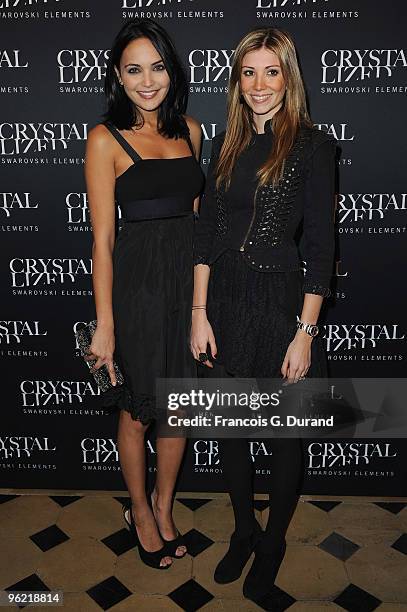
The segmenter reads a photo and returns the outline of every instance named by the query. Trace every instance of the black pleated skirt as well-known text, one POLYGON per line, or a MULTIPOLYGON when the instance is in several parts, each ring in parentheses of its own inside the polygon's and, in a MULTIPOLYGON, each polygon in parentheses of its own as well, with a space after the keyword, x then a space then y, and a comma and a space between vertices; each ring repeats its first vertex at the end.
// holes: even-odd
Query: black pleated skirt
POLYGON ((147 424, 157 417, 156 394, 156 378, 172 377, 177 378, 196 376, 196 366, 189 347, 193 285, 193 264, 192 253, 194 222, 192 214, 187 216, 125 223, 116 240, 113 256, 113 310, 115 330, 115 358, 124 376, 125 384, 106 395, 104 406, 127 410, 133 418, 147 424))
MULTIPOLYGON (((215 336, 218 351, 217 362, 223 365, 228 373, 239 377, 274 378, 281 377, 281 369, 288 346, 296 334, 296 315, 301 316, 303 300, 303 276, 301 271, 263 273, 250 268, 239 251, 227 250, 212 264, 208 289, 207 315, 215 336)), ((307 376, 320 377, 327 377, 327 364, 326 355, 321 336, 317 336, 311 343, 311 365, 307 376)))

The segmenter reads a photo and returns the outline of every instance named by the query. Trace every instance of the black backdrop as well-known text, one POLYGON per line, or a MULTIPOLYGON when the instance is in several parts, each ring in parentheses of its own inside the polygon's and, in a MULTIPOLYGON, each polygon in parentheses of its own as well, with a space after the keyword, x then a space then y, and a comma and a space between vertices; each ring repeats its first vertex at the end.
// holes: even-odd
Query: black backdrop
MULTIPOLYGON (((405 246, 406 198, 402 167, 406 158, 406 138, 402 136, 406 91, 406 57, 403 49, 405 9, 401 2, 384 3, 378 0, 344 0, 340 3, 328 0, 0 0, 0 98, 2 105, 0 124, 0 214, 3 251, 0 270, 1 291, 0 351, 2 359, 0 465, 2 487, 85 489, 123 489, 115 441, 117 417, 104 414, 95 387, 77 353, 73 333, 77 323, 95 318, 91 286, 91 238, 83 173, 83 158, 87 131, 99 121, 104 106, 103 81, 106 54, 117 31, 127 17, 150 17, 157 20, 172 33, 190 78, 189 113, 201 122, 205 138, 202 161, 205 170, 209 161, 211 137, 224 128, 227 83, 233 49, 242 35, 255 26, 272 25, 289 30, 297 41, 314 123, 339 139, 342 149, 337 227, 338 241, 334 296, 328 300, 323 331, 333 376, 391 377, 404 375, 406 362, 405 281, 403 250, 405 246)), ((305 440, 306 466, 305 493, 338 494, 406 495, 406 452, 404 440, 342 440, 305 440)), ((180 479, 180 490, 223 490, 216 440, 191 440, 180 479)), ((270 470, 271 440, 252 444, 258 491, 262 491, 270 470)), ((154 444, 148 445, 150 475, 154 473, 154 444)))

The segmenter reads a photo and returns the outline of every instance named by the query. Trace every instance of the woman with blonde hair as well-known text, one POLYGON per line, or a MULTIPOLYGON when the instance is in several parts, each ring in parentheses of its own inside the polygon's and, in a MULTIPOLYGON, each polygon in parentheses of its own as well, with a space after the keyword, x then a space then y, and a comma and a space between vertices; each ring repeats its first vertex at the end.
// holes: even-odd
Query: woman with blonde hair
MULTIPOLYGON (((283 378, 289 385, 307 376, 323 377, 327 375, 326 357, 317 325, 324 297, 329 297, 334 253, 334 210, 336 141, 313 127, 307 110, 305 93, 294 44, 288 33, 272 28, 260 28, 247 34, 236 47, 230 80, 226 130, 214 138, 206 188, 195 236, 195 274, 191 342, 192 354, 205 366, 204 375, 211 377, 283 378), (301 230, 306 273, 302 273, 302 263, 297 244, 301 230)), ((256 556, 244 582, 243 595, 269 610, 273 603, 273 585, 286 550, 286 532, 299 498, 303 471, 303 456, 301 438, 275 438, 272 443, 272 471, 269 488, 272 499, 267 526, 263 533, 254 516, 251 461, 246 438, 224 438, 220 442, 223 472, 230 495, 235 517, 235 528, 228 551, 215 570, 215 580, 220 583, 232 582, 240 576, 253 551, 256 556)))

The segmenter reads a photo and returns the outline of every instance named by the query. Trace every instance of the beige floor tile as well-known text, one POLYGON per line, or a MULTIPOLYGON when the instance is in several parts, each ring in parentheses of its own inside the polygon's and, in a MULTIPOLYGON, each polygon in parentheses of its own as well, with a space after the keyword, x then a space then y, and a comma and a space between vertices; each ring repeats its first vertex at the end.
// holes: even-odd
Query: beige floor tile
POLYGON ((328 513, 309 503, 299 502, 287 532, 287 542, 302 544, 318 544, 323 540, 331 533, 332 529, 329 513, 328 513))
POLYGON ((219 499, 209 502, 194 512, 194 527, 206 535, 214 541, 227 542, 234 529, 234 517, 232 507, 229 499, 222 500, 219 499))
POLYGON ((407 612, 407 603, 400 604, 394 603, 381 603, 378 608, 376 608, 375 612, 407 612))
POLYGON ((29 575, 35 572, 43 554, 41 550, 27 537, 19 538, 2 538, 0 546, 3 562, 1 563, 0 580, 0 589, 3 589, 15 583, 29 575), (7 562, 3 561, 7 558, 7 562))
POLYGON ((387 543, 392 544, 401 534, 398 520, 393 514, 373 504, 359 503, 343 503, 333 509, 329 513, 333 530, 338 532, 360 545, 365 545, 387 543))
POLYGON ((194 520, 194 512, 179 502, 175 501, 173 508, 173 515, 176 526, 181 533, 185 533, 193 528, 194 520))
POLYGON ((126 526, 123 519, 121 506, 117 501, 110 497, 85 497, 63 508, 59 518, 57 524, 62 530, 70 536, 89 536, 101 539, 126 526))
POLYGON ((171 600, 170 598, 162 596, 144 596, 136 594, 127 598, 109 609, 109 612, 180 612, 180 607, 171 600))
POLYGON ((307 601, 303 602, 297 602, 288 608, 290 612, 343 612, 344 609, 333 602, 327 601, 322 602, 312 601, 307 601))
POLYGON ((217 599, 212 600, 200 609, 200 611, 215 612, 259 612, 260 608, 249 600, 245 599, 217 599))
MULTIPOLYGON (((329 514, 313 505, 300 500, 297 506, 289 526, 287 533, 287 542, 298 544, 318 544, 331 533, 332 529, 329 514)), ((269 509, 265 509, 262 513, 262 526, 266 529, 269 513, 269 509)))
POLYGON ((87 589, 114 574, 117 556, 103 544, 91 538, 80 537, 71 539, 44 553, 38 567, 37 575, 52 589, 59 589, 72 592, 86 591, 87 589))
POLYGON ((115 572, 116 577, 130 590, 134 593, 158 595, 166 595, 191 578, 192 572, 192 558, 188 555, 181 559, 177 560, 173 560, 172 566, 167 570, 160 570, 148 567, 140 559, 137 550, 133 549, 120 556, 118 559, 115 572))
POLYGON ((60 507, 48 497, 44 496, 21 496, 0 505, 0 536, 20 536, 31 535, 55 523, 61 511, 60 507))
POLYGON ((242 589, 244 578, 250 568, 251 562, 250 559, 240 579, 232 583, 224 585, 219 585, 214 581, 213 576, 216 566, 228 549, 228 544, 219 542, 214 544, 207 549, 195 558, 193 564, 193 576, 195 580, 215 596, 224 599, 242 599, 242 589))
POLYGON ((383 601, 390 602, 407 603, 407 564, 405 555, 383 544, 363 547, 352 556, 346 563, 346 567, 349 575, 350 581, 369 592, 383 601))
POLYGON ((293 545, 287 547, 287 551, 277 577, 276 584, 296 599, 311 600, 329 600, 333 599, 342 592, 349 582, 343 563, 324 551, 315 546, 301 546, 293 545))
POLYGON ((213 599, 210 601, 204 606, 200 608, 200 612, 204 611, 209 612, 223 612, 225 609, 222 604, 224 603, 221 600, 217 599, 213 599))

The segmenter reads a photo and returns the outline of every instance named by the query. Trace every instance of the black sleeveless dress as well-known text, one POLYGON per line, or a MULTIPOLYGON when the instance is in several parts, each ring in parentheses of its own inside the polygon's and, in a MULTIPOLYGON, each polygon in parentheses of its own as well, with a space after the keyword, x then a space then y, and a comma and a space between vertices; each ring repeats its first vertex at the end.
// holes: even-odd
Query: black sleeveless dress
POLYGON ((193 202, 203 188, 204 176, 195 155, 189 136, 185 136, 191 151, 191 156, 166 159, 142 159, 113 125, 107 122, 106 126, 132 159, 134 164, 116 179, 115 198, 122 214, 122 225, 115 242, 113 254, 113 280, 112 301, 115 337, 115 358, 124 376, 125 384, 104 394, 103 407, 127 410, 134 420, 147 424, 156 418, 155 387, 157 377, 193 377, 197 371, 189 346, 193 286, 193 237, 194 225, 193 202))

